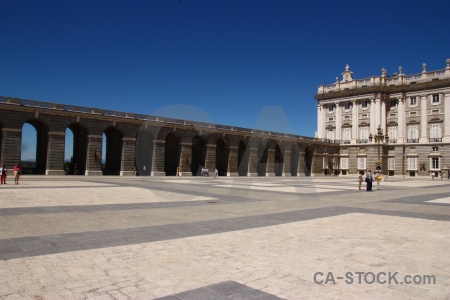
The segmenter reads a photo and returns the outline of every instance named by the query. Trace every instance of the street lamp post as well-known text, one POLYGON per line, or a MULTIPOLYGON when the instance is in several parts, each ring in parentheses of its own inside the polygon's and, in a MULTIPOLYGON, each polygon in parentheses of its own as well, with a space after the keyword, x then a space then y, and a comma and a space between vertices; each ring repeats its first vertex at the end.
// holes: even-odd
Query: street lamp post
POLYGON ((386 141, 387 144, 389 140, 389 136, 387 134, 385 135, 383 134, 383 130, 380 125, 379 125, 377 129, 377 133, 374 135, 370 134, 369 139, 371 143, 374 138, 377 143, 378 153, 378 158, 376 166, 376 170, 381 173, 381 166, 380 147, 380 143, 386 141))

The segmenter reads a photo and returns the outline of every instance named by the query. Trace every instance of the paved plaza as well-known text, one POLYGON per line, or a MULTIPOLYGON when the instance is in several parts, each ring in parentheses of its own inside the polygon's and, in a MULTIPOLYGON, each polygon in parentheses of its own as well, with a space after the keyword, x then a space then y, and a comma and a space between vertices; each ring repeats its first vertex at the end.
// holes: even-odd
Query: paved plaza
POLYGON ((143 177, 23 176, 19 185, 14 185, 12 177, 8 179, 8 184, 0 186, 0 299, 7 299, 248 299, 450 299, 450 180, 422 178, 390 178, 372 191, 358 190, 357 177, 240 177, 236 178, 188 177, 143 177))

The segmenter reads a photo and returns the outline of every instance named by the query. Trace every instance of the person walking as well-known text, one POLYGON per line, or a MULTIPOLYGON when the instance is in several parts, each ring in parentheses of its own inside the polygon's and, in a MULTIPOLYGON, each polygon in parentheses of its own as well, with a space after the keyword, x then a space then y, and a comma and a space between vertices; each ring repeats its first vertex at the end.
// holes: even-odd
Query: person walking
POLYGON ((14 167, 14 174, 15 184, 19 185, 19 181, 21 173, 21 169, 20 164, 16 164, 14 167))
POLYGON ((215 172, 214 179, 218 176, 218 170, 219 169, 215 168, 215 172))
POLYGON ((6 179, 8 170, 7 169, 5 164, 3 164, 2 168, 0 168, 1 171, 0 172, 1 173, 0 182, 2 184, 6 184, 6 179))
POLYGON ((371 170, 368 170, 366 175, 366 179, 365 180, 367 184, 366 187, 366 191, 372 191, 373 175, 372 177, 371 170))
POLYGON ((361 188, 363 180, 363 176, 361 172, 357 172, 359 173, 358 179, 359 185, 359 190, 361 190, 361 188))
POLYGON ((147 176, 147 167, 145 164, 143 167, 143 176, 147 176))

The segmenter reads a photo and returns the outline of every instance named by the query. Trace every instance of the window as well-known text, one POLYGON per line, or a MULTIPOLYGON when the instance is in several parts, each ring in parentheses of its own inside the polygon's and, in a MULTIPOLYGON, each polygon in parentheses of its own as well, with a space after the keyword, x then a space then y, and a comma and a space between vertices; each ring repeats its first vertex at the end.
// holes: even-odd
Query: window
POLYGON ((390 107, 393 108, 397 107, 398 101, 399 100, 394 99, 396 100, 391 100, 390 103, 390 107))
POLYGON ((335 105, 333 104, 332 104, 328 106, 328 110, 329 112, 333 112, 334 110, 335 105))
POLYGON ((408 160, 408 170, 417 170, 417 157, 409 157, 408 160))
POLYGON ((342 129, 342 140, 345 141, 350 141, 351 139, 351 128, 350 128, 347 127, 342 129))
POLYGON ((432 151, 435 152, 439 152, 439 147, 435 147, 437 146, 433 147, 432 146, 432 151))
POLYGON ((368 102, 369 101, 365 100, 364 101, 363 100, 361 104, 362 108, 367 108, 368 106, 368 102))
POLYGON ((388 158, 388 170, 395 170, 395 158, 388 158))
POLYGON ((368 131, 368 126, 363 126, 365 127, 360 127, 360 140, 368 140, 369 134, 368 135, 369 129, 368 131))
POLYGON ((413 124, 415 125, 408 125, 408 142, 418 142, 419 136, 419 125, 417 124, 413 124))
POLYGON ((388 129, 389 142, 394 143, 398 142, 397 141, 397 127, 393 126, 389 126, 388 129))
POLYGON ((323 169, 328 169, 329 161, 329 160, 328 156, 324 156, 326 157, 323 157, 323 169))
POLYGON ((434 141, 440 141, 437 139, 441 139, 441 128, 440 123, 434 123, 430 124, 430 139, 434 139, 434 141))
POLYGON ((346 102, 344 105, 344 109, 346 110, 350 110, 351 106, 351 103, 350 102, 346 102))
POLYGON ((348 169, 348 157, 341 157, 340 161, 341 163, 341 169, 348 169))
POLYGON ((434 157, 432 158, 431 159, 431 169, 436 170, 440 169, 439 161, 439 157, 434 157))
POLYGON ((366 168, 366 157, 358 157, 358 169, 361 170, 365 170, 366 168))
POLYGON ((417 104, 417 102, 416 97, 410 97, 410 106, 416 106, 417 104))
POLYGON ((329 140, 334 140, 335 138, 335 131, 333 130, 327 130, 326 135, 328 137, 325 137, 329 140))
POLYGON ((432 103, 439 103, 440 97, 439 99, 439 94, 433 94, 432 97, 432 103))

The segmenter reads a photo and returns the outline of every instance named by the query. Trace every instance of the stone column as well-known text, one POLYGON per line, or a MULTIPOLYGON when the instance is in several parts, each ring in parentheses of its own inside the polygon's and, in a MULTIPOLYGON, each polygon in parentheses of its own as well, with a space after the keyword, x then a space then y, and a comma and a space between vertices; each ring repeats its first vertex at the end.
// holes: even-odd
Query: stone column
POLYGON ((305 158, 306 152, 305 148, 301 147, 300 151, 299 152, 299 156, 297 170, 297 175, 298 177, 303 176, 303 177, 307 175, 305 172, 305 165, 306 163, 305 158))
POLYGON ((380 114, 381 114, 380 124, 383 131, 383 135, 384 134, 388 133, 386 131, 386 97, 383 97, 382 101, 381 102, 381 110, 380 114))
POLYGON ((290 177, 291 175, 291 150, 286 149, 283 154, 283 167, 282 176, 285 177, 290 177))
POLYGON ((428 126, 427 119, 427 105, 428 99, 430 96, 431 95, 421 96, 421 107, 420 136, 419 142, 422 143, 428 143, 427 130, 427 124, 428 126))
POLYGON ((123 137, 122 140, 122 150, 121 165, 120 176, 134 176, 135 159, 136 145, 136 138, 127 137, 123 137))
POLYGON ((182 142, 181 145, 181 154, 179 166, 180 166, 180 176, 192 176, 191 168, 192 154, 192 143, 190 142, 182 142))
POLYGON ((267 165, 266 170, 266 176, 271 176, 269 177, 275 176, 275 150, 272 145, 271 147, 268 147, 267 165))
POLYGON ((206 153, 205 164, 205 168, 209 169, 210 175, 213 174, 216 167, 216 150, 217 146, 216 145, 208 144, 206 146, 207 151, 206 153))
POLYGON ((335 122, 336 126, 335 131, 336 129, 335 135, 335 139, 337 140, 341 140, 341 131, 342 127, 341 120, 341 106, 339 102, 337 103, 336 104, 336 120, 335 122))
POLYGON ((166 144, 165 140, 156 140, 155 142, 153 156, 152 161, 152 165, 151 176, 165 176, 164 163, 165 165, 165 144, 166 144))
MULTIPOLYGON (((444 116, 445 114, 444 119, 443 138, 443 142, 445 142, 449 143, 450 141, 450 93, 448 93, 443 95, 444 101, 444 112, 445 110, 444 116)), ((447 60, 448 64, 450 61, 450 60, 447 60)))
POLYGON ((64 160, 65 138, 65 132, 48 132, 48 154, 46 170, 46 175, 65 175, 64 166, 64 160))
POLYGON ((238 151, 239 147, 238 146, 230 145, 229 148, 229 152, 228 167, 227 176, 232 177, 238 176, 238 151))
POLYGON ((402 97, 398 99, 398 116, 397 120, 398 124, 397 133, 397 144, 401 144, 405 143, 405 101, 404 97, 402 97))
POLYGON ((352 144, 356 144, 356 140, 358 139, 358 102, 354 100, 353 102, 352 100, 352 131, 351 142, 352 144))
POLYGON ((247 176, 251 177, 258 176, 258 174, 257 167, 259 163, 258 152, 258 148, 253 146, 251 148, 250 144, 247 149, 248 152, 249 150, 249 163, 247 176))
POLYGON ((376 134, 376 130, 380 124, 381 127, 381 96, 379 95, 374 99, 375 101, 375 125, 374 123, 375 131, 374 131, 376 134))
POLYGON ((15 164, 20 163, 21 159, 21 147, 22 129, 7 128, 3 128, 2 131, 1 154, 1 165, 5 164, 7 168, 11 170, 15 164))
POLYGON ((85 175, 103 175, 101 167, 102 161, 102 141, 103 135, 87 135, 88 143, 88 149, 87 153, 85 175))
POLYGON ((369 134, 376 134, 376 123, 375 106, 375 99, 373 98, 371 99, 370 100, 370 123, 369 134))
POLYGON ((317 108, 318 110, 318 122, 317 126, 318 134, 318 138, 325 138, 325 123, 324 112, 324 108, 322 104, 318 104, 317 108))

